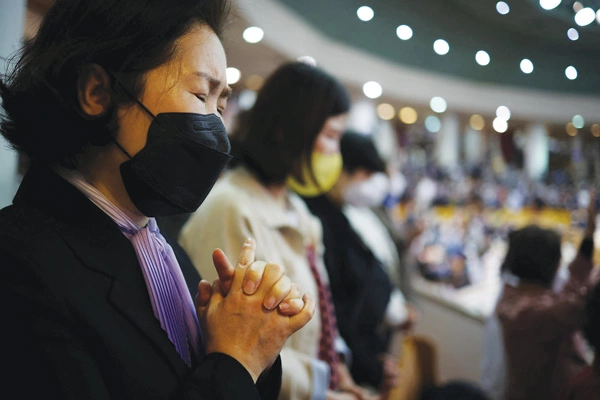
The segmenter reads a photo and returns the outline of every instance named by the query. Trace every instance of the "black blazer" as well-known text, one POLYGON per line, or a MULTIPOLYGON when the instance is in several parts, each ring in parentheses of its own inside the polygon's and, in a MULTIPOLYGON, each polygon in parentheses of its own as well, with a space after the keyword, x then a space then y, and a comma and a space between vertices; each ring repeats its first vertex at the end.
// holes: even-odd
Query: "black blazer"
POLYGON ((84 399, 277 399, 281 381, 281 367, 279 359, 266 378, 255 386, 248 372, 234 359, 223 354, 212 354, 201 358, 191 370, 185 365, 154 315, 144 280, 133 247, 114 222, 71 185, 49 169, 34 166, 25 177, 12 205, 0 211, 0 316, 2 323, 1 359, 4 364, 0 388, 2 398, 84 399))

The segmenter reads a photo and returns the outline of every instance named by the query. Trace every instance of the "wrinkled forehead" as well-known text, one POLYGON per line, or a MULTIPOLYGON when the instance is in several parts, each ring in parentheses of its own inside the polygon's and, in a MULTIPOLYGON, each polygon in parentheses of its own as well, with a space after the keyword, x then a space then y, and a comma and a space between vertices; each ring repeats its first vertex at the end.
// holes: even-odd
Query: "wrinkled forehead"
POLYGON ((194 24, 189 30, 176 41, 174 45, 172 63, 184 73, 191 74, 201 72, 221 81, 226 82, 226 74, 227 62, 224 48, 219 38, 209 26, 205 24, 194 24))

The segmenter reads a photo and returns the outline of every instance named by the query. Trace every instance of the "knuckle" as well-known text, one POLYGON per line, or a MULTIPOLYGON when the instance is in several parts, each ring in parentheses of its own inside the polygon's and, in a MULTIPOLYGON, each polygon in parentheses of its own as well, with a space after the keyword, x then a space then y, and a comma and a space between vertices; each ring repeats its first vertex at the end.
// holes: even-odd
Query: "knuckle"
POLYGON ((245 266, 244 267, 250 264, 249 258, 244 255, 245 256, 241 256, 238 260, 238 264, 241 266, 245 266))
POLYGON ((249 269, 246 275, 246 279, 249 280, 254 281, 258 281, 260 277, 259 271, 254 269, 249 269))
POLYGON ((265 268, 269 270, 272 273, 274 273, 278 275, 284 275, 285 271, 284 271, 283 267, 278 264, 274 263, 268 263, 265 268))

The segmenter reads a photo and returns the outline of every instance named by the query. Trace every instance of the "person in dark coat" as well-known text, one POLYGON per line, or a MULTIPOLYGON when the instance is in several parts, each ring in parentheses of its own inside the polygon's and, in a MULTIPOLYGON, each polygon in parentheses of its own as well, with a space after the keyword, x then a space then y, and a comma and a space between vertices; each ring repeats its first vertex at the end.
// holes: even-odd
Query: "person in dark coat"
POLYGON ((5 367, 1 378, 3 398, 84 399, 277 399, 281 383, 281 364, 278 355, 287 338, 310 320, 315 308, 314 300, 295 291, 280 265, 253 262, 256 245, 250 238, 243 246, 235 268, 221 250, 214 251, 212 260, 220 279, 211 284, 203 280, 190 292, 180 267, 189 263, 184 253, 176 253, 161 233, 154 217, 193 212, 199 207, 230 158, 229 143, 221 116, 227 101, 225 54, 219 38, 229 10, 228 1, 57 0, 47 13, 36 37, 18 55, 12 71, 0 81, 2 108, 0 131, 12 146, 33 161, 11 205, 0 211, 0 300, 3 323, 0 350, 5 367), (253 295, 243 292, 244 282, 259 287, 253 295), (257 268, 256 280, 245 271, 252 265, 257 268))
POLYGON ((384 163, 369 138, 357 133, 345 132, 341 140, 341 149, 344 165, 342 175, 332 190, 323 196, 304 199, 309 208, 322 222, 325 251, 324 258, 330 281, 340 332, 352 352, 351 372, 356 382, 380 389, 383 394, 392 389, 399 382, 396 361, 386 355, 394 329, 408 328, 414 320, 414 313, 405 303, 403 296, 394 286, 381 261, 366 242, 363 234, 374 235, 370 227, 374 227, 392 250, 397 250, 385 227, 368 207, 382 204, 389 190, 384 163), (351 223, 347 213, 350 205, 368 209, 363 232, 358 232, 357 227, 351 223))

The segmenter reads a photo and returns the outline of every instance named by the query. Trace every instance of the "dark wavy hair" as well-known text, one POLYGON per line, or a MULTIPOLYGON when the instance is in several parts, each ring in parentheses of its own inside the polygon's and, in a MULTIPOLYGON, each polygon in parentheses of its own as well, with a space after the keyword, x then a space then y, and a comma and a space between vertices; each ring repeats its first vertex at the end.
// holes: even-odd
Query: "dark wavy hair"
MULTIPOLYGON (((292 173, 300 182, 303 177, 299 174, 302 161, 310 168, 312 149, 318 135, 329 117, 346 113, 350 107, 350 99, 346 90, 339 81, 321 69, 299 62, 283 64, 267 79, 259 92, 254 107, 242 115, 232 136, 232 146, 234 157, 238 157, 234 164, 241 163, 247 166, 263 184, 281 184, 292 173)), ((313 171, 310 177, 316 182, 313 171)))
POLYGON ((13 67, 0 83, 0 95, 5 112, 0 121, 0 132, 16 150, 38 162, 75 167, 75 157, 86 145, 107 145, 116 127, 116 106, 132 102, 113 81, 112 109, 101 118, 88 118, 79 107, 76 84, 80 76, 90 64, 97 64, 111 72, 137 97, 143 92, 145 73, 170 60, 174 53, 176 40, 186 33, 194 23, 207 24, 220 37, 231 8, 229 0, 57 0, 46 15, 37 34, 12 60, 13 67))
POLYGON ((548 287, 552 285, 560 263, 561 255, 561 240, 559 235, 555 231, 544 229, 534 225, 530 225, 509 234, 508 243, 508 251, 502 266, 502 271, 507 271, 525 281, 541 284, 548 287))

